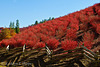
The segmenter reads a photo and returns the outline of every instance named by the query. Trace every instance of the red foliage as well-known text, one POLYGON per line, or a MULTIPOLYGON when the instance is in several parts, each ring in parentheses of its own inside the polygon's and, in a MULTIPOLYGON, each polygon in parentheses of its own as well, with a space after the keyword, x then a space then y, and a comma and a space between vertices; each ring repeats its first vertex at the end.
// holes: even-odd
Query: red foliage
POLYGON ((88 28, 88 27, 87 23, 84 23, 80 24, 80 30, 82 30, 86 31, 88 28))
POLYGON ((84 41, 91 41, 92 42, 94 38, 94 36, 93 32, 85 32, 83 38, 84 41))
POLYGON ((18 39, 17 42, 17 47, 19 47, 24 46, 25 42, 25 40, 23 39, 18 39))
POLYGON ((45 47, 45 43, 41 42, 37 42, 34 47, 37 49, 38 48, 40 48, 45 47))
POLYGON ((42 41, 46 43, 47 41, 50 37, 45 35, 41 35, 43 36, 40 36, 42 41))
POLYGON ((81 18, 79 20, 83 23, 88 23, 89 21, 88 16, 87 16, 83 14, 82 13, 79 17, 81 18))
POLYGON ((82 41, 84 42, 80 42, 79 44, 80 48, 82 44, 83 45, 89 49, 93 48, 92 47, 92 42, 88 41, 82 41))
POLYGON ((98 13, 99 17, 100 15, 100 8, 97 13, 98 13))
POLYGON ((9 45, 13 48, 14 47, 18 47, 16 41, 14 40, 9 40, 9 44, 7 45, 9 45))
POLYGON ((73 24, 73 22, 70 26, 72 30, 73 29, 77 31, 79 30, 79 25, 77 24, 73 24))
POLYGON ((3 47, 5 47, 9 45, 9 44, 8 40, 4 39, 6 40, 2 40, 0 43, 0 46, 3 47))
POLYGON ((35 45, 33 41, 31 41, 27 40, 26 45, 27 46, 31 48, 35 45))
POLYGON ((68 39, 75 40, 77 38, 76 31, 77 30, 72 29, 68 29, 67 32, 66 38, 68 39))
POLYGON ((59 43, 59 41, 57 39, 53 38, 49 39, 47 42, 47 46, 51 49, 56 49, 58 47, 59 43))
POLYGON ((90 41, 84 41, 83 43, 85 44, 83 45, 89 49, 93 48, 92 47, 92 42, 90 41))
POLYGON ((65 32, 62 30, 57 30, 55 35, 56 35, 57 40, 58 39, 62 38, 63 35, 64 37, 65 32))
POLYGON ((80 42, 80 44, 81 46, 84 42, 84 46, 88 48, 89 49, 91 49, 93 45, 92 43, 94 39, 94 35, 93 32, 86 32, 83 37, 83 42, 80 42))
POLYGON ((64 50, 68 50, 75 49, 76 48, 78 43, 76 42, 78 41, 70 40, 65 40, 61 42, 61 45, 64 50))
POLYGON ((100 3, 96 4, 94 6, 96 13, 97 13, 100 8, 100 3))
POLYGON ((0 49, 2 46, 0 41, 0 43, 0 49))
POLYGON ((99 35, 100 33, 100 24, 97 24, 97 26, 96 30, 99 35))

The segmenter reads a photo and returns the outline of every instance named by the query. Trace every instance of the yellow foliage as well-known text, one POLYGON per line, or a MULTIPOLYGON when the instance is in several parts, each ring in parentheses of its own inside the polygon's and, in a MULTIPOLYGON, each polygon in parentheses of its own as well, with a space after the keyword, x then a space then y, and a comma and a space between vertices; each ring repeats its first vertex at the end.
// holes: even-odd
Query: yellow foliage
POLYGON ((14 29, 10 29, 10 36, 14 36, 16 34, 14 29))
POLYGON ((0 36, 0 40, 4 39, 8 39, 15 35, 16 34, 14 30, 15 29, 11 29, 5 28, 1 31, 0 36))
POLYGON ((1 36, 2 34, 1 38, 3 39, 7 39, 11 37, 10 34, 10 30, 6 28, 4 28, 1 32, 1 36))

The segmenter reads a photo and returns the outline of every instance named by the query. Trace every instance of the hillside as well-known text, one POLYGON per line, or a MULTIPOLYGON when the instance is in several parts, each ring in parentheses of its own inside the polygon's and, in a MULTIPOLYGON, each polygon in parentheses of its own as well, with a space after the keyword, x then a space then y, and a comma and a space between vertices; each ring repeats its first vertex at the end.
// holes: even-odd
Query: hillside
POLYGON ((10 39, 5 39, 0 42, 0 65, 4 67, 5 66, 9 66, 20 67, 18 66, 27 67, 92 67, 90 66, 96 67, 100 67, 100 63, 99 65, 100 59, 100 20, 100 3, 99 3, 84 9, 61 17, 48 21, 44 22, 46 23, 42 23, 32 26, 33 27, 24 28, 24 31, 21 32, 10 39), (6 50, 6 46, 7 46, 10 45, 10 50, 6 50), (22 46, 24 46, 22 45, 26 44, 26 49, 24 50, 22 46))
POLYGON ((10 45, 12 48, 17 47, 23 46, 25 44, 31 48, 37 48, 44 47, 47 42, 47 46, 48 45, 50 49, 54 49, 58 47, 58 45, 64 49, 64 50, 68 50, 76 48, 77 46, 80 47, 84 42, 84 46, 85 46, 89 49, 93 48, 93 46, 98 45, 100 44, 95 44, 99 42, 100 42, 100 13, 100 3, 99 3, 97 4, 96 4, 85 9, 63 16, 50 21, 44 22, 46 23, 39 24, 24 30, 24 31, 18 34, 10 39, 6 40, 2 40, 0 43, 0 47, 6 47, 4 46, 10 45), (95 42, 96 41, 98 42, 95 42))

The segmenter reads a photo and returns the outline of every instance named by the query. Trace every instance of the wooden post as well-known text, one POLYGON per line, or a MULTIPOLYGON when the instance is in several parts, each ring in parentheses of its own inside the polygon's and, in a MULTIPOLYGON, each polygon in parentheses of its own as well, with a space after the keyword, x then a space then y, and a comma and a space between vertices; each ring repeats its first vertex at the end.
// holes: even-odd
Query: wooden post
POLYGON ((47 54, 51 59, 52 56, 51 55, 52 53, 48 47, 46 43, 45 47, 47 54))
POLYGON ((23 48, 23 52, 25 52, 26 46, 26 44, 24 44, 23 48))
POLYGON ((26 46, 26 44, 24 44, 23 48, 23 52, 22 53, 24 57, 26 46))
POLYGON ((10 49, 10 45, 9 44, 6 48, 7 53, 10 49))

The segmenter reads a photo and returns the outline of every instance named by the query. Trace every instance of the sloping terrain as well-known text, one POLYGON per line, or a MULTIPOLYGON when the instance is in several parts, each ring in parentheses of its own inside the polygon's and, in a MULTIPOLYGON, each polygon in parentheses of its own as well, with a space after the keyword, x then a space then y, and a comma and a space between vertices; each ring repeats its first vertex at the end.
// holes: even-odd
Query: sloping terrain
POLYGON ((100 4, 96 4, 83 10, 78 11, 65 16, 54 19, 55 20, 48 21, 44 23, 36 25, 27 29, 19 34, 18 34, 10 39, 8 40, 4 40, 0 42, 0 46, 3 47, 8 45, 8 44, 12 46, 13 47, 18 47, 23 46, 26 42, 26 45, 32 48, 34 47, 35 48, 44 47, 45 43, 47 43, 50 48, 50 49, 54 49, 58 47, 59 43, 61 43, 61 47, 66 50, 72 49, 76 48, 79 43, 80 46, 83 42, 84 44, 84 45, 90 49, 93 45, 94 44, 93 41, 98 38, 99 38, 100 30, 100 4))
MULTIPOLYGON (((54 51, 59 48, 60 49, 62 50, 60 51, 67 50, 71 50, 77 48, 78 48, 82 45, 83 45, 89 49, 93 49, 100 45, 100 3, 99 3, 82 10, 63 16, 64 17, 60 17, 50 21, 48 21, 44 23, 39 24, 24 30, 24 31, 20 33, 8 40, 2 40, 0 43, 0 47, 7 47, 5 46, 10 45, 10 48, 13 49, 18 47, 22 47, 25 43, 26 45, 26 46, 32 50, 35 49, 45 47, 46 43, 47 45, 50 49, 54 51)), ((28 56, 25 58, 29 58, 28 56)), ((97 49, 100 50, 100 48, 97 49)), ((19 53, 18 56, 20 55, 19 53)), ((40 52, 42 52, 41 50, 40 52)))

